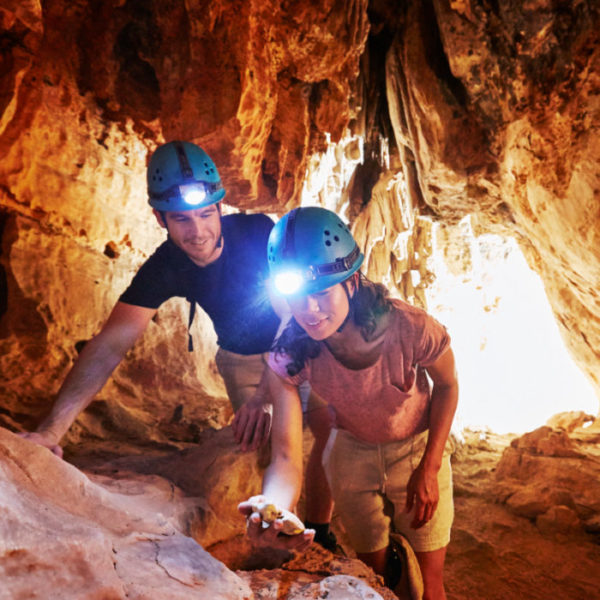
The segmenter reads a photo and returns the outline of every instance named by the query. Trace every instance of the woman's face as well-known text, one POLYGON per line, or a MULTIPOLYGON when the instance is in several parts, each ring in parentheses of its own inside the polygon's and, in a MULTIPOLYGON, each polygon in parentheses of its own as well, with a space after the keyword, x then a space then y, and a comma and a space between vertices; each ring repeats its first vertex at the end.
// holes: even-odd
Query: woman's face
POLYGON ((349 303, 347 294, 342 284, 337 284, 317 293, 287 300, 293 315, 297 322, 313 340, 323 340, 334 334, 344 322, 349 312, 349 303))

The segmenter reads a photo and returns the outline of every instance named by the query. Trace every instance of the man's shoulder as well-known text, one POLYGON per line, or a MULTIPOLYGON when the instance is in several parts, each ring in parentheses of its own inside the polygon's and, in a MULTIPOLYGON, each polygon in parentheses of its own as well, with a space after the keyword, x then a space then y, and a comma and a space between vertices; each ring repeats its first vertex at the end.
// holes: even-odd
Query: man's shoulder
POLYGON ((250 250, 255 247, 264 248, 274 223, 267 215, 261 213, 249 214, 236 213, 223 217, 223 235, 227 244, 234 246, 240 244, 250 250))
POLYGON ((148 257, 144 264, 148 264, 158 269, 167 268, 185 267, 190 262, 185 253, 178 248, 170 239, 167 239, 154 250, 153 254, 148 257))
POLYGON ((242 213, 235 213, 233 214, 226 215, 222 218, 223 226, 227 229, 245 231, 257 229, 262 230, 267 229, 270 231, 274 224, 273 220, 267 215, 263 213, 252 213, 248 214, 242 213))
POLYGON ((184 296, 188 293, 185 288, 186 282, 190 279, 180 270, 185 268, 186 261, 180 261, 176 260, 178 248, 169 240, 159 245, 140 267, 125 292, 121 295, 120 300, 125 303, 152 308, 158 308, 164 301, 173 296, 184 296))

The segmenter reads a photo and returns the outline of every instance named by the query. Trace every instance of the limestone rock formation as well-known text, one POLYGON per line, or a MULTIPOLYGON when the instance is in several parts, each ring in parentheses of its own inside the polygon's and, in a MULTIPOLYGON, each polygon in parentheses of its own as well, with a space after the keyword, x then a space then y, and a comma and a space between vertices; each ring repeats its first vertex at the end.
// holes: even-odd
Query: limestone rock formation
MULTIPOLYGON (((298 203, 311 158, 351 132, 355 141, 345 149, 354 173, 339 183, 358 237, 366 246, 369 273, 397 288, 399 294, 422 303, 423 290, 434 275, 426 264, 430 218, 453 223, 470 213, 479 232, 499 230, 517 237, 533 268, 542 276, 561 330, 578 363, 596 383, 600 341, 598 305, 598 135, 598 6, 590 1, 555 10, 543 3, 522 6, 481 2, 316 2, 177 5, 133 1, 71 6, 54 0, 46 3, 6 1, 0 9, 4 44, 0 112, 0 196, 2 236, 0 309, 10 317, 0 320, 1 370, 12 383, 3 382, 4 424, 32 424, 47 410, 48 394, 54 393, 82 343, 96 332, 138 266, 163 237, 145 203, 144 169, 148 153, 161 141, 183 136, 204 145, 219 166, 231 207, 280 213, 298 203)), ((105 400, 138 411, 133 418, 158 430, 171 420, 182 398, 188 418, 202 427, 226 423, 230 413, 211 358, 215 346, 210 324, 201 320, 197 354, 191 357, 183 351, 185 304, 173 301, 165 308, 105 391, 105 400), (156 400, 144 393, 148 385, 159 391, 156 400)))
MULTIPOLYGON (((592 519, 586 521, 585 531, 582 521, 598 511, 598 430, 594 430, 578 430, 568 437, 581 453, 579 458, 537 455, 529 446, 532 435, 512 440, 489 433, 467 431, 453 461, 455 504, 455 520, 448 552, 446 573, 448 597, 453 599, 478 598, 497 600, 504 598, 525 598, 539 600, 550 597, 557 597, 573 600, 597 596, 600 582, 596 566, 600 558, 597 531, 592 528, 592 519), (591 488, 588 494, 581 484, 581 479, 591 488)), ((549 439, 560 431, 546 428, 535 434, 534 439, 549 439)))
POLYGON ((565 531, 587 529, 587 522, 590 521, 589 529, 594 530, 593 524, 600 511, 600 467, 597 460, 599 454, 596 448, 600 437, 597 431, 589 432, 585 429, 577 429, 570 433, 545 426, 512 441, 511 446, 505 450, 496 471, 501 496, 514 513, 534 520, 540 529, 547 531, 565 531))
MULTIPOLYGON (((329 590, 331 598, 394 598, 367 566, 355 560, 337 521, 333 525, 349 557, 336 556, 316 546, 291 560, 284 556, 256 556, 244 538, 244 519, 235 514, 236 498, 253 494, 260 481, 255 455, 238 452, 228 429, 203 433, 199 446, 178 450, 154 443, 127 456, 127 448, 83 444, 76 460, 83 472, 46 451, 0 428, 0 526, 3 532, 0 551, 0 568, 3 584, 0 599, 31 596, 50 583, 60 598, 177 598, 181 597, 276 598, 299 599, 320 597, 329 590)), ((481 597, 497 599, 513 596, 540 599, 551 595, 569 600, 594 596, 598 584, 595 566, 600 558, 598 516, 597 431, 576 431, 568 435, 570 442, 580 450, 580 458, 559 456, 563 451, 543 455, 531 450, 540 439, 550 439, 561 431, 544 428, 541 432, 515 440, 513 445, 495 435, 469 434, 459 445, 454 461, 456 518, 449 550, 447 572, 449 599, 481 597), (533 463, 515 460, 512 450, 518 449, 533 463), (583 472, 588 491, 581 490, 579 473, 583 472)))
MULTIPOLYGON (((115 1, 3 0, 0 11, 0 425, 13 431, 32 428, 42 418, 83 344, 97 332, 138 267, 164 238, 146 203, 145 168, 148 154, 165 139, 184 138, 201 144, 215 159, 227 190, 227 210, 261 210, 278 215, 301 202, 302 194, 345 213, 365 251, 369 273, 415 303, 424 303, 424 290, 431 282, 432 223, 456 223, 469 214, 477 232, 499 232, 516 237, 533 269, 541 276, 560 329, 575 359, 600 391, 600 135, 600 6, 593 0, 566 3, 471 0, 346 0, 218 2, 115 1), (320 187, 320 159, 328 155, 333 166, 320 187)), ((178 509, 160 521, 142 498, 135 529, 127 519, 131 488, 96 465, 88 477, 3 432, 2 486, 9 522, 0 566, 18 594, 29 595, 55 571, 71 581, 74 597, 143 597, 150 585, 169 597, 213 587, 198 572, 218 573, 219 587, 243 598, 254 575, 238 577, 209 557, 195 541, 181 533, 193 522, 198 538, 215 545, 235 534, 232 490, 227 493, 228 525, 218 529, 209 509, 204 521, 178 509), (81 500, 87 494, 97 500, 102 524, 81 500), (46 550, 52 561, 31 551, 34 545, 46 550), (52 483, 70 480, 73 489, 52 483)), ((546 597, 543 558, 547 558, 560 598, 592 597, 598 582, 576 581, 553 536, 568 536, 566 554, 585 565, 598 557, 586 536, 598 531, 597 472, 579 432, 549 427, 510 445, 498 466, 500 480, 489 481, 495 465, 483 447, 471 479, 459 476, 457 527, 450 583, 456 597, 546 597), (536 592, 512 571, 529 569, 536 592), (490 572, 491 593, 472 573, 490 572), (480 522, 470 521, 469 512, 483 505, 480 522), (546 543, 549 554, 535 554, 546 543)), ((223 479, 195 479, 170 465, 161 452, 182 453, 181 469, 202 458, 189 444, 200 443, 206 430, 226 426, 232 414, 213 360, 216 345, 211 323, 201 314, 194 323, 195 353, 186 352, 187 304, 179 298, 166 303, 89 409, 81 415, 64 440, 67 459, 91 470, 93 452, 124 456, 134 477, 155 478, 161 499, 169 488, 164 477, 173 475, 177 491, 209 501, 223 479)), ((353 584, 335 578, 298 593, 319 594, 353 584)), ((220 445, 223 470, 239 458, 220 445)))
POLYGON ((517 236, 533 268, 541 275, 565 340, 590 378, 598 385, 599 325, 597 286, 599 275, 597 253, 600 223, 599 146, 597 133, 600 115, 597 100, 600 83, 599 9, 596 3, 585 2, 555 10, 545 2, 527 4, 437 1, 406 3, 387 60, 388 103, 397 143, 411 158, 404 170, 414 163, 418 184, 413 203, 417 206, 421 199, 443 220, 459 219, 468 213, 475 215, 480 232, 501 229, 517 236), (575 332, 577 321, 587 324, 575 332))
POLYGON ((279 590, 285 589, 286 598, 299 600, 327 592, 339 598, 391 598, 395 597, 362 562, 345 558, 334 559, 330 552, 314 548, 305 556, 289 561, 290 555, 272 556, 278 567, 286 559, 285 571, 232 571, 204 549, 230 541, 230 549, 223 557, 232 568, 238 555, 247 563, 254 553, 244 538, 245 520, 236 510, 239 500, 256 494, 261 481, 255 453, 240 453, 228 429, 204 434, 200 445, 177 453, 155 446, 138 455, 112 458, 97 453, 79 457, 84 473, 45 450, 0 428, 0 529, 3 533, 0 543, 1 600, 37 596, 50 588, 54 597, 82 600, 96 598, 204 598, 227 599, 280 598, 279 590))
POLYGON ((1 598, 35 597, 52 589, 57 597, 81 600, 96 598, 199 598, 246 599, 253 596, 247 584, 206 552, 197 542, 181 533, 185 515, 179 492, 171 486, 156 486, 154 482, 130 479, 118 486, 113 483, 110 490, 90 480, 76 468, 59 459, 47 451, 0 428, 1 506, 0 524, 2 531, 0 568, 2 575, 1 598), (143 492, 154 490, 153 497, 143 492))

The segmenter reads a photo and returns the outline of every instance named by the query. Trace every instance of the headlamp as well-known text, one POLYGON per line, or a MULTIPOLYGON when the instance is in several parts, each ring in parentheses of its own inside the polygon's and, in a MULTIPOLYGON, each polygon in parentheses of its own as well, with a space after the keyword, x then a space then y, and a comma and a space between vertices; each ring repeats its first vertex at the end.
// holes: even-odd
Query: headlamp
POLYGON ((206 200, 207 194, 206 186, 202 182, 197 183, 187 184, 178 186, 180 195, 187 204, 194 206, 202 204, 206 200))
POLYGON ((214 183, 195 180, 187 183, 173 186, 161 193, 151 193, 150 197, 152 201, 168 203, 161 209, 169 210, 169 204, 177 205, 181 200, 190 207, 199 206, 210 203, 211 196, 218 193, 223 187, 221 181, 214 183))
POLYGON ((305 281, 305 279, 299 271, 285 271, 277 274, 274 279, 274 285, 277 292, 282 295, 287 296, 297 293, 302 287, 305 281))
POLYGON ((315 281, 320 277, 330 276, 336 274, 348 271, 352 268, 360 253, 357 245, 347 256, 337 259, 333 262, 317 265, 309 265, 302 270, 297 269, 293 269, 281 271, 274 276, 274 285, 277 292, 282 295, 289 296, 299 293, 306 284, 315 281))

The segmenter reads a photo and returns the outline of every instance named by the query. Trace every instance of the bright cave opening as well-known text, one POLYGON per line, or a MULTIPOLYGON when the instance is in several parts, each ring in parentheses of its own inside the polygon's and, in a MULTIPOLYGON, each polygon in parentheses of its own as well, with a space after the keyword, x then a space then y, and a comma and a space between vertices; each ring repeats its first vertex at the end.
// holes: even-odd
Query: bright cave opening
MULTIPOLYGON (((544 425, 549 418, 561 412, 581 411, 594 416, 598 411, 598 399, 592 384, 573 359, 564 343, 540 278, 529 266, 515 239, 496 234, 475 235, 470 214, 455 225, 438 223, 411 205, 401 171, 389 177, 390 154, 384 143, 378 154, 384 169, 360 218, 353 223, 353 232, 366 254, 363 270, 371 279, 384 282, 394 295, 425 308, 449 329, 457 362, 461 396, 453 428, 458 432, 465 429, 520 434, 544 425)), ((353 199, 349 193, 357 166, 365 161, 364 142, 360 136, 349 135, 337 144, 329 143, 325 152, 312 157, 304 184, 301 205, 322 204, 349 222, 353 199)))
POLYGON ((489 429, 497 433, 523 433, 541 426, 553 415, 567 411, 583 411, 593 415, 597 413, 598 402, 592 384, 577 366, 565 346, 539 276, 530 269, 515 239, 491 234, 474 236, 469 218, 465 218, 457 227, 461 244, 470 256, 469 267, 460 272, 452 268, 444 257, 444 249, 434 244, 432 260, 436 279, 425 291, 430 312, 447 327, 452 337, 459 372, 460 400, 455 421, 457 428, 489 429))

